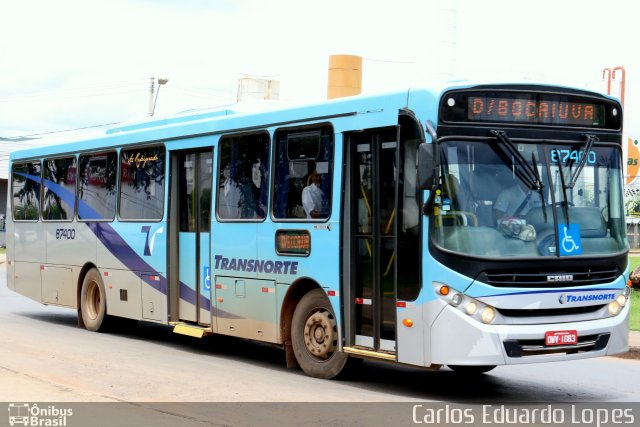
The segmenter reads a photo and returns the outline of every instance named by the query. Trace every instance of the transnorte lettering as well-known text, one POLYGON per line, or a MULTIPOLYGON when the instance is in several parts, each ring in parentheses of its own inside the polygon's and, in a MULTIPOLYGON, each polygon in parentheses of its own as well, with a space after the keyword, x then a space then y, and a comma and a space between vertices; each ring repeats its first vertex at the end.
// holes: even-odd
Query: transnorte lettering
POLYGON ((279 261, 237 258, 227 258, 221 255, 215 255, 215 270, 225 270, 240 271, 273 274, 284 274, 297 275, 298 261, 279 261))

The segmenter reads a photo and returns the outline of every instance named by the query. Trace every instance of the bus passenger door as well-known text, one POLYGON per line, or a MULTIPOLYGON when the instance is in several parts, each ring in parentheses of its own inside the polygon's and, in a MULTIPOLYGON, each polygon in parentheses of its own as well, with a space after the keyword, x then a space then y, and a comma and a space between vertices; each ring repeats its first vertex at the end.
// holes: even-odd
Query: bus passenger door
POLYGON ((345 135, 346 144, 343 251, 343 292, 345 296, 345 344, 354 354, 361 350, 377 352, 377 357, 422 365, 424 352, 422 320, 422 308, 419 302, 421 287, 421 200, 416 185, 416 156, 418 145, 422 140, 420 127, 410 115, 400 114, 399 126, 354 132, 345 135), (409 327, 402 322, 410 318, 409 327))
POLYGON ((387 128, 350 134, 348 147, 350 171, 350 212, 351 248, 350 253, 351 311, 353 318, 352 326, 355 333, 354 346, 378 352, 395 353, 396 329, 396 250, 396 211, 398 168, 397 127, 387 128))
POLYGON ((172 193, 170 210, 172 241, 177 241, 177 247, 170 248, 170 268, 173 272, 169 280, 169 293, 170 321, 186 321, 206 325, 211 325, 210 300, 210 234, 213 158, 212 148, 204 150, 182 151, 172 153, 172 178, 171 189, 172 193))

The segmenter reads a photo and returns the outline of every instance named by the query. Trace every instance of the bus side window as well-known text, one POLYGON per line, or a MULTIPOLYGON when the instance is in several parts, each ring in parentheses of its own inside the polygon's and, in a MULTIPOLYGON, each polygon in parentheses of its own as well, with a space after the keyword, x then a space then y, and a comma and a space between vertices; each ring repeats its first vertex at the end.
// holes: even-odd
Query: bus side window
POLYGON ((273 217, 280 220, 293 219, 327 219, 331 211, 333 143, 333 129, 329 126, 325 125, 319 128, 291 129, 278 130, 275 135, 275 173, 273 197, 273 217))
POLYGON ((222 220, 263 220, 266 216, 266 209, 268 189, 269 165, 269 135, 264 133, 246 135, 223 137, 220 143, 219 168, 217 202, 217 217, 222 220))
POLYGON ((81 220, 113 220, 115 216, 116 199, 117 163, 117 157, 115 152, 107 152, 84 155, 80 155, 79 166, 78 201, 78 218, 81 220))
POLYGON ((119 211, 120 219, 129 220, 159 220, 163 219, 164 207, 165 163, 165 151, 163 146, 154 146, 123 149, 120 154, 120 182, 119 211))
POLYGON ((43 187, 44 192, 43 197, 42 216, 44 221, 69 221, 73 220, 75 208, 76 168, 76 157, 67 157, 65 158, 48 159, 44 161, 43 172, 43 187))
POLYGON ((14 220, 38 221, 40 210, 41 166, 39 160, 34 162, 13 165, 12 180, 13 212, 14 220))

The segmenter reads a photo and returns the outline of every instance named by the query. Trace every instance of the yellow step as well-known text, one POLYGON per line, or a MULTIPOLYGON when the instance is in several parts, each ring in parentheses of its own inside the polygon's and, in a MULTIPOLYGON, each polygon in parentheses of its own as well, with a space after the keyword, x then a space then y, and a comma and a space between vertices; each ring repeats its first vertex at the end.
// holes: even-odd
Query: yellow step
POLYGON ((193 337, 197 338, 201 338, 205 335, 208 335, 212 333, 211 327, 207 327, 195 325, 180 323, 171 323, 174 327, 173 332, 176 333, 193 337))

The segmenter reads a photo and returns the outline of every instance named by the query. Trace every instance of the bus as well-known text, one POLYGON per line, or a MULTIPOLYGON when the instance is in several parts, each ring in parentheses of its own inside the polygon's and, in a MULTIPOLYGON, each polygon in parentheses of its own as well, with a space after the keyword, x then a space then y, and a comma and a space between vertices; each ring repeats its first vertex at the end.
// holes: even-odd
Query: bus
POLYGON ((445 366, 462 373, 483 373, 499 365, 574 360, 628 351, 629 276, 622 182, 622 107, 616 99, 588 91, 547 84, 460 84, 251 111, 231 107, 189 112, 114 126, 95 137, 11 153, 7 227, 7 284, 11 290, 45 304, 77 309, 79 327, 100 332, 119 319, 170 324, 174 332, 195 337, 218 334, 275 344, 284 350, 286 364, 317 378, 334 378, 350 364, 366 358, 435 370, 445 366))

